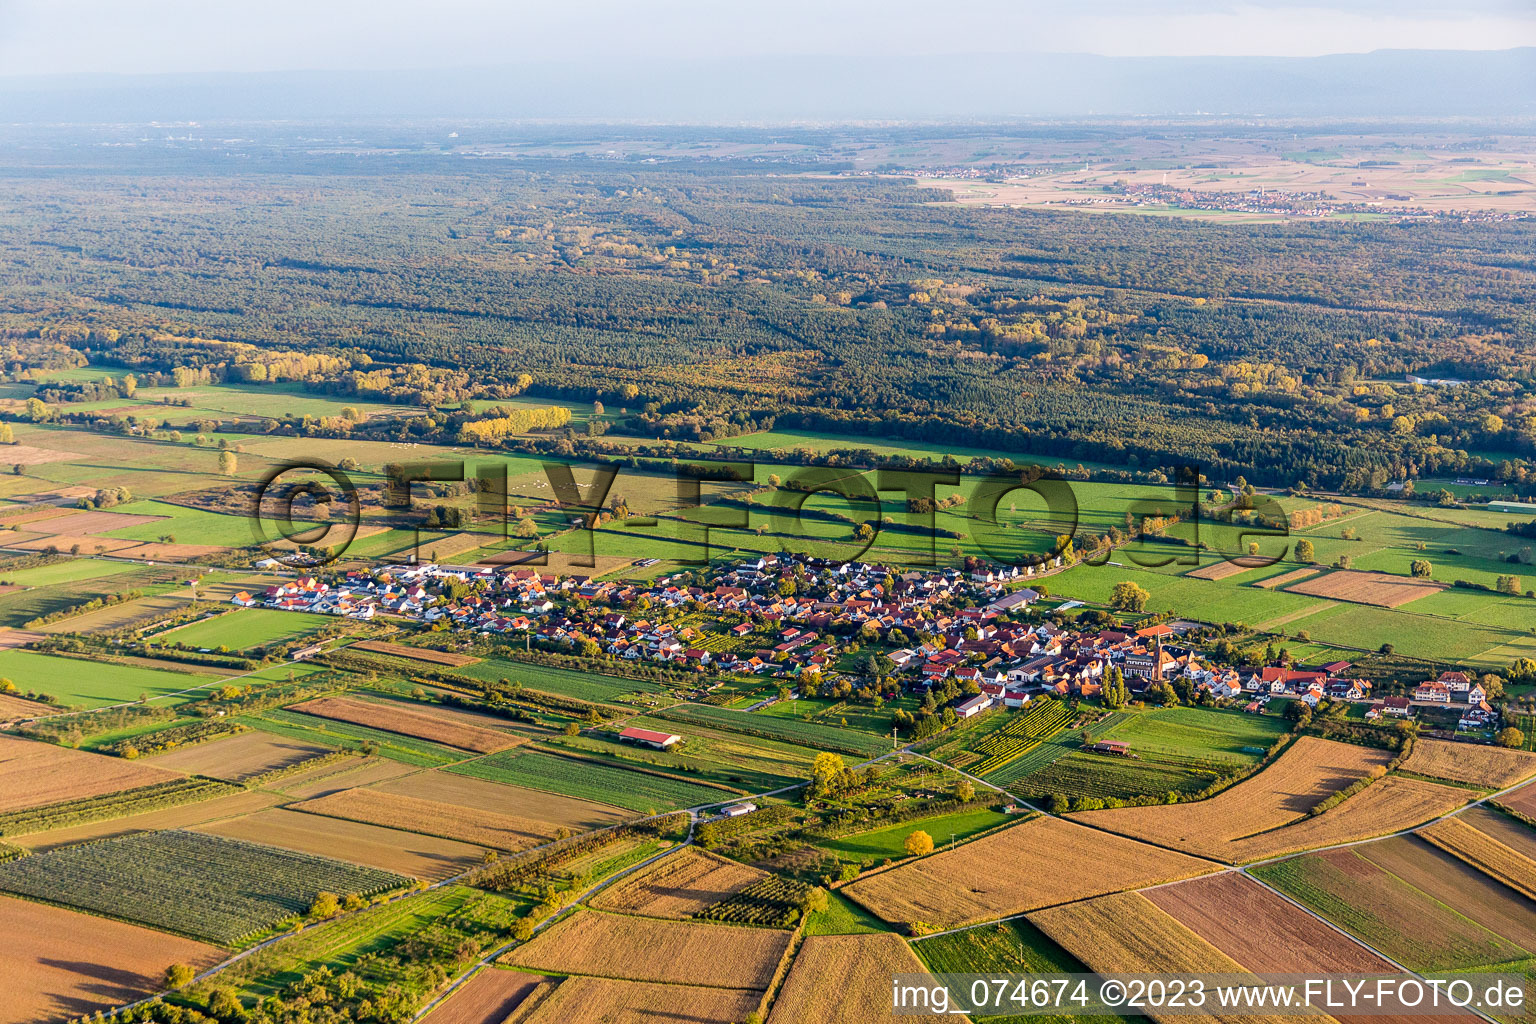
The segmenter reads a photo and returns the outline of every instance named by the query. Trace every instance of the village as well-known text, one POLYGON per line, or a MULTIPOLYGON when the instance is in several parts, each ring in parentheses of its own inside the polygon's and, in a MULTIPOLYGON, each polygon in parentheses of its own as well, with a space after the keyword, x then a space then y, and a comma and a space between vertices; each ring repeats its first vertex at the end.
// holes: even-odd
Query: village
POLYGON ((1039 695, 1101 699, 1107 680, 1123 685, 1126 699, 1226 705, 1261 714, 1276 700, 1316 707, 1323 702, 1357 705, 1365 722, 1412 720, 1430 712, 1438 732, 1496 731, 1500 719, 1484 687, 1467 673, 1449 670, 1398 695, 1377 695, 1371 681, 1351 676, 1352 663, 1224 665, 1185 639, 1203 626, 1187 620, 1155 621, 1137 628, 1101 624, 1096 628, 1075 628, 1064 617, 1078 602, 1050 602, 1043 583, 1028 587, 1031 569, 974 564, 966 569, 914 571, 861 562, 837 563, 769 555, 722 568, 703 585, 684 573, 646 583, 544 572, 537 568, 403 564, 347 571, 329 579, 308 575, 231 599, 235 605, 343 616, 364 621, 380 616, 477 637, 524 637, 524 644, 553 652, 652 664, 714 678, 761 676, 781 683, 756 706, 826 693, 888 698, 941 692, 958 720, 995 707, 1020 708, 1039 695))

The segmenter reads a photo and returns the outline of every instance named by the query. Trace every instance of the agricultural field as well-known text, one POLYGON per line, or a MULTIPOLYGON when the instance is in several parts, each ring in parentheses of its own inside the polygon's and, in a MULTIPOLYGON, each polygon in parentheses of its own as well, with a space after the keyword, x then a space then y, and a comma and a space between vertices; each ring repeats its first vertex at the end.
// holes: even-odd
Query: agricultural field
POLYGON ((1217 870, 1212 863, 1051 818, 1037 818, 966 844, 860 880, 839 890, 890 924, 919 923, 940 928, 955 928, 979 921, 1004 917, 1043 907, 1189 877, 1217 870), (1026 863, 1041 850, 1052 850, 1052 858, 1063 864, 1095 864, 1094 871, 999 871, 998 865, 1026 863))
POLYGON ((938 847, 945 847, 952 841, 963 841, 975 835, 1017 820, 1017 816, 1006 814, 997 809, 981 808, 927 818, 912 819, 899 824, 820 841, 816 845, 838 856, 840 860, 855 863, 871 864, 888 858, 898 860, 906 857, 904 846, 906 838, 915 830, 927 831, 938 847))
POLYGON ((780 931, 614 915, 582 909, 541 932, 536 938, 504 955, 502 963, 555 973, 584 974, 621 980, 759 990, 766 989, 787 949, 790 937, 780 931), (666 957, 656 957, 657 950, 667 950, 666 957))
POLYGON ((289 710, 396 734, 481 754, 493 753, 522 743, 521 738, 495 729, 476 726, 435 714, 425 706, 385 700, 368 700, 349 697, 326 697, 290 706, 289 710))
POLYGON ((428 741, 364 726, 281 709, 273 709, 240 716, 236 720, 259 730, 305 743, 337 748, 356 748, 368 744, 376 748, 378 756, 417 767, 434 767, 452 764, 471 756, 468 752, 428 741))
POLYGON ((130 563, 83 558, 73 558, 31 568, 12 571, 0 570, 0 581, 9 585, 32 587, 79 582, 132 573, 137 567, 130 563))
POLYGON ((499 1022, 506 1020, 544 981, 543 976, 493 967, 488 967, 477 972, 459 987, 449 998, 425 1018, 431 1024, 484 1024, 488 1021, 499 1022))
POLYGON ((0 1024, 34 1024, 38 1021, 82 1018, 104 1005, 122 1004, 146 996, 162 987, 164 971, 172 963, 185 963, 201 970, 223 959, 225 952, 211 945, 47 904, 0 896, 0 931, 7 939, 0 947, 0 977, 6 978, 4 999, 0 1001, 0 1024))
POLYGON ((238 782, 257 775, 291 766, 330 752, 330 748, 301 742, 253 730, 210 742, 182 747, 154 757, 149 763, 161 768, 238 782))
POLYGON ((256 608, 240 608, 157 634, 153 637, 157 643, 181 644, 188 647, 244 651, 308 636, 335 622, 334 618, 317 614, 256 608))
POLYGON ((435 881, 460 873, 483 860, 484 850, 476 845, 381 826, 306 813, 280 806, 243 816, 195 826, 195 832, 253 843, 261 843, 309 855, 335 858, 393 875, 435 881))
POLYGON ((1528 897, 1536 901, 1536 861, 1465 821, 1464 815, 1436 822, 1415 832, 1418 837, 1528 897))
POLYGON ((552 830, 563 827, 580 831, 614 824, 634 816, 628 810, 607 804, 563 796, 535 789, 517 787, 441 770, 427 770, 379 782, 372 787, 381 792, 515 816, 548 824, 552 830))
POLYGON ((884 933, 890 931, 890 926, 857 904, 845 898, 838 891, 828 891, 828 910, 813 913, 806 918, 804 935, 832 935, 884 933))
MULTIPOLYGON (((735 1024, 757 1009, 761 1001, 761 994, 751 990, 706 987, 676 984, 656 984, 589 977, 571 977, 561 982, 546 996, 538 1001, 526 1017, 516 1012, 502 1024, 564 1024, 571 1021, 600 1021, 604 1024, 649 1024, 654 1021, 670 1019, 697 1024, 735 1024)), ((478 1018, 473 1024, 483 1024, 492 1018, 478 1018)), ((434 1016, 429 1018, 430 1024, 443 1024, 434 1016)))
POLYGON ((702 786, 682 780, 641 773, 596 762, 538 753, 519 753, 514 750, 450 766, 448 771, 506 785, 530 788, 618 806, 645 813, 729 801, 735 794, 731 791, 702 786))
MULTIPOLYGON (((730 924, 777 928, 793 928, 804 916, 804 902, 812 887, 805 883, 792 880, 778 874, 768 874, 725 899, 695 914, 693 919, 730 924)), ((829 895, 828 910, 833 910, 833 901, 829 895)))
POLYGON ((472 656, 439 651, 379 640, 365 640, 351 645, 350 650, 378 653, 448 667, 461 667, 481 660, 472 656))
POLYGON ((84 752, 8 735, 0 735, 0 813, 99 796, 156 784, 181 781, 184 777, 178 773, 118 758, 84 752))
POLYGON ((553 837, 553 831, 544 823, 492 811, 446 804, 363 788, 354 788, 289 805, 290 809, 469 843, 491 848, 514 851, 538 844, 553 837))
POLYGON ((459 666, 453 669, 455 674, 483 682, 498 682, 505 679, 530 689, 580 700, 599 702, 616 700, 627 694, 660 692, 661 686, 652 680, 626 679, 564 669, 527 664, 502 659, 488 658, 476 663, 459 666))
POLYGON ((111 663, 89 661, 14 649, 0 650, 0 676, 12 679, 20 689, 47 693, 68 706, 89 709, 136 701, 144 695, 167 704, 176 703, 190 689, 203 690, 215 684, 205 677, 111 663))
POLYGON ((1378 572, 1340 569, 1290 584, 1285 590, 1289 593, 1302 594, 1321 598, 1393 609, 1437 592, 1445 585, 1423 580, 1378 572))
MULTIPOLYGON (((696 723, 746 735, 778 740, 815 749, 837 751, 864 757, 873 757, 890 750, 890 739, 835 726, 801 720, 775 711, 781 705, 775 705, 761 712, 749 713, 702 705, 690 704, 676 707, 653 716, 681 724, 696 723)), ((784 702, 792 710, 799 701, 784 702)))
POLYGON ((589 902, 596 909, 650 917, 685 919, 729 898, 768 877, 763 871, 688 846, 605 889, 589 902))
POLYGON ((1462 970, 1531 958, 1532 953, 1525 945, 1536 920, 1536 904, 1421 841, 1401 838, 1366 846, 1334 850, 1286 860, 1252 869, 1260 879, 1415 971, 1462 970))
MULTIPOLYGON (((897 935, 819 935, 806 938, 776 999, 767 1024, 797 1024, 814 1021, 820 1024, 874 1024, 891 1019, 891 979, 893 975, 923 973, 925 968, 909 946, 897 935)), ((941 1021, 967 1021, 963 1014, 916 1014, 901 1019, 936 1024, 941 1021)))
MULTIPOLYGON (((10 844, 35 852, 145 832, 193 828, 210 822, 244 816, 275 806, 283 799, 280 795, 264 791, 237 789, 222 796, 99 818, 4 839, 10 844)), ((65 805, 73 810, 77 805, 65 805)))
POLYGON ((1536 828, 1488 805, 1469 808, 1457 817, 1462 823, 1467 824, 1530 859, 1536 862, 1536 828))
POLYGON ((1465 743, 1456 743, 1425 738, 1416 740, 1412 754, 1402 765, 1403 770, 1421 775, 1462 782, 1494 790, 1502 790, 1536 774, 1536 753, 1465 743))
POLYGON ((326 857, 305 855, 256 844, 180 830, 148 833, 65 848, 0 864, 0 890, 124 919, 225 946, 235 946, 293 916, 306 912, 319 891, 367 896, 406 884, 407 879, 395 874, 351 865, 326 857))

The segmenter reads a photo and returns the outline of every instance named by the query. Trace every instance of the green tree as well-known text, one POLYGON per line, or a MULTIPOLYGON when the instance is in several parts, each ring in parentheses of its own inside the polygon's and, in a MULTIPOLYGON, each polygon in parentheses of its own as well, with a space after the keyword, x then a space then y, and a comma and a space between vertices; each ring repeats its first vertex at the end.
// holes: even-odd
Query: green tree
POLYGON ((1308 539, 1302 539, 1297 542, 1295 552, 1296 560, 1305 563, 1310 563, 1315 562, 1315 547, 1313 542, 1308 539))
POLYGON ((1433 570, 1432 565, 1428 560, 1420 559, 1414 559, 1410 565, 1410 573, 1413 578, 1429 578, 1432 574, 1433 570))
POLYGON ((1116 584, 1112 590, 1109 602, 1112 607, 1120 611, 1138 613, 1144 611, 1150 596, 1149 591, 1132 581, 1123 581, 1116 584))
POLYGON ((956 784, 954 788, 954 796, 957 801, 964 803, 970 802, 975 796, 975 790, 973 784, 967 779, 961 779, 956 784))
POLYGON ((1503 748, 1522 749, 1526 740, 1522 730, 1513 726, 1508 726, 1497 733, 1494 739, 1495 743, 1503 748))
POLYGON ((237 470, 237 457, 232 451, 224 450, 219 453, 218 463, 220 475, 231 476, 235 474, 237 470))
POLYGON ((174 989, 183 987, 192 981, 196 973, 192 967, 184 963, 177 962, 170 965, 166 970, 164 978, 165 987, 174 989))

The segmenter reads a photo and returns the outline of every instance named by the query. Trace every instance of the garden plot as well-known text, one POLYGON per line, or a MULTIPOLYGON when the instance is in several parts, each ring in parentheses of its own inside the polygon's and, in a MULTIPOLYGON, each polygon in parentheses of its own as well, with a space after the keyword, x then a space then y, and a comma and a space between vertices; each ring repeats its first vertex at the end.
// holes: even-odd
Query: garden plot
POLYGON ((1432 580, 1350 569, 1332 571, 1327 574, 1288 585, 1285 592, 1392 609, 1396 608, 1445 589, 1446 585, 1432 580))

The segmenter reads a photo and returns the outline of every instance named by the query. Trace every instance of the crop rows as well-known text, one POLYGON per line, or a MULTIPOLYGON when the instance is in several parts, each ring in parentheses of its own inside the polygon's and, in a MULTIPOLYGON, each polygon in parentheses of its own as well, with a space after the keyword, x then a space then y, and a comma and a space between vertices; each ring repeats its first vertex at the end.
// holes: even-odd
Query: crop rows
POLYGON ((23 835, 97 821, 122 817, 181 804, 200 801, 241 791, 242 787, 216 780, 199 777, 190 777, 86 798, 69 800, 0 814, 0 836, 23 835))
POLYGON ((989 756, 971 769, 971 774, 982 776, 1013 763, 1063 729, 1070 718, 1070 713, 1064 704, 1058 701, 1046 699, 1031 706, 1007 725, 984 738, 974 746, 977 750, 989 756))
POLYGON ((868 757, 879 755, 889 748, 889 740, 851 730, 769 713, 748 713, 695 705, 685 705, 659 713, 656 717, 682 722, 695 722, 748 735, 754 735, 813 747, 820 750, 838 751, 868 757))
POLYGON ((770 875, 728 898, 694 915, 696 919, 773 928, 792 928, 800 916, 802 903, 811 886, 777 875, 770 875))
POLYGON ((229 946, 307 910, 320 891, 365 896, 405 884, 409 880, 391 873, 321 857, 190 831, 170 830, 77 845, 0 864, 0 890, 118 917, 229 946))
POLYGON ((449 767, 449 771, 507 785, 517 786, 610 804, 631 810, 647 812, 730 800, 735 792, 628 770, 600 763, 536 753, 519 754, 504 752, 449 767))

